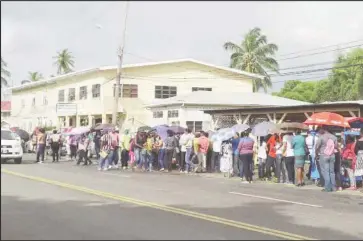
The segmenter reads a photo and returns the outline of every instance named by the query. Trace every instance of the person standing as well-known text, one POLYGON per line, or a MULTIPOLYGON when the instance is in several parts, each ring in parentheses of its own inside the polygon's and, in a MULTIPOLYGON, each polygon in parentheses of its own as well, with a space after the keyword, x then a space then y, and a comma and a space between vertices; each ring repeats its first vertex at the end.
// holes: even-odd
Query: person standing
POLYGON ((78 165, 82 162, 84 162, 83 166, 84 165, 88 165, 87 156, 87 150, 89 143, 89 139, 87 135, 88 134, 82 134, 79 141, 78 146, 79 155, 78 160, 76 164, 78 165))
POLYGON ((294 164, 295 166, 294 150, 292 145, 293 139, 293 134, 291 133, 286 133, 283 138, 283 153, 285 165, 287 173, 287 184, 294 184, 295 182, 295 173, 294 164))
POLYGON ((202 131, 201 134, 200 138, 198 140, 198 161, 198 166, 201 167, 201 171, 204 172, 206 172, 207 162, 207 154, 209 147, 209 141, 207 137, 206 136, 205 132, 202 131))
POLYGON ((189 172, 193 166, 194 167, 193 163, 191 161, 193 149, 193 142, 194 136, 191 131, 190 129, 186 129, 187 135, 185 147, 186 148, 185 159, 186 166, 185 167, 185 173, 189 173, 189 172))
POLYGON ((99 166, 98 170, 102 170, 107 171, 109 166, 109 163, 113 155, 112 144, 112 138, 111 133, 107 132, 105 132, 104 136, 103 134, 100 140, 101 148, 100 158, 99 162, 99 166))
POLYGON ((297 186, 300 187, 305 185, 303 180, 304 178, 304 170, 305 160, 307 153, 307 148, 304 136, 301 135, 301 130, 298 130, 293 138, 293 147, 294 151, 295 165, 297 186))
MULTIPOLYGON (((279 137, 276 133, 269 138, 267 142, 268 154, 266 164, 266 177, 270 182, 272 179, 272 177, 271 170, 274 166, 275 168, 276 158, 276 152, 275 145, 276 147, 276 142, 280 142, 279 137)), ((275 174, 274 172, 275 176, 276 176, 276 173, 275 174)), ((276 169, 275 171, 276 172, 276 169)))
POLYGON ((112 156, 110 156, 109 167, 110 168, 118 168, 118 163, 119 159, 118 155, 119 141, 119 134, 117 130, 113 129, 110 134, 112 139, 112 156))
POLYGON ((69 138, 70 154, 70 158, 72 162, 74 157, 74 160, 76 160, 77 154, 77 148, 78 144, 77 137, 75 135, 71 135, 69 138))
POLYGON ((159 169, 159 171, 164 171, 165 169, 164 165, 165 147, 165 143, 164 143, 159 135, 158 134, 155 138, 154 149, 155 149, 157 153, 157 157, 159 169))
POLYGON ((36 145, 37 143, 37 148, 36 163, 44 163, 45 148, 46 144, 46 138, 45 131, 42 127, 41 129, 40 127, 39 132, 37 135, 37 140, 36 145), (41 156, 41 160, 39 160, 40 158, 41 156))
POLYGON ((355 177, 362 177, 363 175, 363 128, 361 128, 360 132, 360 136, 355 145, 354 151, 357 157, 355 165, 355 177))
POLYGON ((335 150, 338 149, 337 137, 333 135, 327 131, 324 125, 319 132, 319 137, 317 141, 316 148, 316 158, 319 158, 319 162, 321 166, 322 174, 323 174, 325 183, 323 191, 327 192, 331 192, 336 191, 336 186, 334 166, 335 160, 335 150))
POLYGON ((281 138, 279 135, 278 142, 277 140, 275 145, 276 153, 276 171, 277 183, 286 183, 286 168, 283 156, 283 144, 281 140, 281 138), (282 175, 282 179, 281 181, 281 177, 282 175))
POLYGON ((172 130, 167 130, 167 135, 168 135, 165 141, 165 152, 164 163, 164 167, 166 172, 171 172, 172 170, 172 161, 175 150, 178 146, 177 141, 172 130))
POLYGON ((220 170, 224 175, 224 177, 228 176, 229 178, 233 173, 233 157, 232 153, 233 153, 232 149, 232 145, 231 140, 226 141, 222 142, 221 153, 220 166, 220 170))
POLYGON ((220 165, 221 151, 222 141, 218 140, 213 141, 212 146, 212 150, 211 165, 211 172, 220 172, 220 165))
POLYGON ((144 149, 144 145, 146 141, 146 139, 145 132, 137 132, 135 138, 134 152, 136 161, 136 164, 138 165, 139 169, 143 163, 144 149))
POLYGON ((97 160, 101 159, 100 158, 100 154, 99 156, 100 153, 101 145, 100 146, 101 133, 98 129, 95 133, 93 140, 95 148, 96 156, 97 160))
MULTIPOLYGON (((241 133, 241 138, 238 147, 240 163, 240 166, 243 166, 243 176, 244 176, 246 180, 244 182, 242 178, 241 179, 244 184, 245 183, 252 183, 253 170, 250 168, 252 168, 253 156, 254 141, 250 136, 249 138, 249 133, 250 132, 246 131, 241 133)), ((239 175, 242 176, 242 173, 239 175)))
POLYGON ((53 162, 59 162, 59 150, 61 142, 61 138, 60 134, 57 133, 57 130, 53 130, 53 133, 50 138, 50 142, 52 153, 53 162))
POLYGON ((318 160, 315 158, 313 158, 315 150, 315 148, 318 138, 315 132, 313 131, 308 131, 308 135, 305 140, 306 140, 306 144, 308 149, 308 155, 310 163, 309 169, 309 173, 306 174, 307 178, 315 180, 315 183, 323 186, 324 180, 321 173, 320 165, 318 165, 318 160))
POLYGON ((131 137, 129 133, 129 130, 125 130, 120 143, 121 149, 121 166, 123 170, 127 169, 128 165, 129 157, 130 145, 131 141, 131 137))
POLYGON ((185 171, 186 161, 186 146, 189 136, 189 134, 188 129, 185 129, 185 131, 181 136, 179 140, 180 148, 180 156, 179 160, 180 160, 179 164, 180 170, 178 171, 183 172, 185 171))
POLYGON ((236 176, 240 175, 239 168, 239 159, 238 146, 240 139, 239 133, 236 133, 232 140, 232 144, 233 158, 233 175, 236 176))
POLYGON ((348 174, 350 182, 350 187, 347 189, 352 190, 356 190, 356 178, 354 172, 357 157, 354 151, 355 146, 354 137, 348 135, 346 139, 346 145, 342 152, 342 167, 344 167, 348 174))
POLYGON ((267 154, 267 145, 264 137, 260 137, 258 151, 258 175, 260 180, 263 180, 265 177, 266 164, 267 154))

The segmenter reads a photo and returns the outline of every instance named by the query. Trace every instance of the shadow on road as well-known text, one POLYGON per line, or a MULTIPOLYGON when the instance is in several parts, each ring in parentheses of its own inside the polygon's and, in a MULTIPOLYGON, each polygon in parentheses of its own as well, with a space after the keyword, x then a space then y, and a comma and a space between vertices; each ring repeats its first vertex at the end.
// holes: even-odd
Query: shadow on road
MULTIPOLYGON (((1 205, 1 239, 26 239, 30 240, 41 239, 90 239, 94 240, 109 239, 132 239, 136 240, 147 239, 196 239, 200 240, 211 239, 218 240, 235 239, 276 239, 275 237, 231 227, 150 208, 121 203, 107 204, 102 201, 96 202, 70 201, 30 200, 12 196, 2 196, 1 205)), ((278 229, 309 237, 321 239, 356 239, 363 234, 356 234, 352 236, 326 228, 317 228, 318 220, 312 220, 311 225, 297 225, 292 218, 283 215, 277 211, 280 207, 289 204, 266 204, 256 203, 254 204, 231 208, 194 209, 193 207, 181 206, 175 207, 213 215, 226 217, 233 220, 242 220, 248 223, 258 223, 263 226, 278 229), (261 221, 261 215, 265 218, 261 221)))

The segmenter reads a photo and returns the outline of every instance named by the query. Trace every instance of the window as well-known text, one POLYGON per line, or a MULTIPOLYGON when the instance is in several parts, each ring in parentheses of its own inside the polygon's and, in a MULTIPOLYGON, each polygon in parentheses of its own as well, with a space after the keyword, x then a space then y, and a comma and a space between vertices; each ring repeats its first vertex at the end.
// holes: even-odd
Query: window
POLYGON ((154 111, 153 114, 153 118, 163 118, 163 111, 154 111))
POLYGON ((163 99, 173 97, 177 95, 177 87, 173 86, 155 86, 155 98, 158 99, 163 99))
POLYGON ((201 91, 212 91, 212 88, 197 87, 192 87, 192 92, 201 91))
MULTIPOLYGON (((130 84, 124 84, 120 86, 119 95, 119 97, 126 98, 138 98, 138 85, 130 84), (121 93, 121 89, 122 91, 122 96, 121 93)), ((116 85, 114 83, 114 91, 113 96, 115 96, 115 90, 116 85)))
POLYGON ((32 106, 35 106, 35 97, 33 97, 32 102, 32 106))
POLYGON ((95 98, 99 98, 100 96, 100 84, 96 84, 92 86, 92 97, 95 98))
POLYGON ((188 129, 192 130, 192 132, 195 132, 202 131, 202 121, 187 121, 186 124, 188 129))
POLYGON ((68 98, 68 102, 76 101, 75 100, 75 88, 69 88, 68 98))
POLYGON ((168 118, 173 118, 178 117, 178 110, 169 110, 168 113, 168 118))
POLYGON ((180 121, 173 121, 171 124, 171 126, 180 126, 180 121))
POLYGON ((58 95, 58 102, 64 102, 65 100, 65 91, 63 90, 59 90, 58 95))
POLYGON ((87 86, 82 86, 81 88, 80 86, 79 98, 80 100, 85 99, 87 99, 87 86))
POLYGON ((43 96, 43 105, 48 105, 48 103, 47 96, 43 96))

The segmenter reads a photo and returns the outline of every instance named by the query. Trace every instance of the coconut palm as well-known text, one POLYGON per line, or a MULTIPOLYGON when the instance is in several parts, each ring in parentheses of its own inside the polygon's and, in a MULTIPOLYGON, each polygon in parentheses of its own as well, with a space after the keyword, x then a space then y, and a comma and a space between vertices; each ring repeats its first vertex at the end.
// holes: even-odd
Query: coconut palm
POLYGON ((278 49, 277 45, 272 43, 268 43, 266 36, 261 34, 261 29, 256 27, 248 32, 244 37, 244 38, 240 45, 232 42, 226 42, 224 45, 224 49, 232 52, 230 59, 230 67, 248 72, 258 74, 265 76, 263 80, 257 79, 253 80, 253 92, 257 92, 261 88, 263 88, 265 92, 272 86, 271 80, 267 70, 271 70, 277 72, 279 67, 277 61, 273 57, 278 49))
POLYGON ((53 58, 57 60, 53 63, 57 66, 57 74, 65 74, 73 71, 74 63, 74 57, 73 57, 71 52, 68 51, 68 49, 65 49, 57 53, 57 56, 53 57, 53 58))
POLYGON ((7 68, 7 64, 3 59, 1 56, 1 87, 7 87, 8 85, 8 79, 11 75, 9 71, 5 68, 7 68))
POLYGON ((43 79, 43 75, 41 73, 37 72, 29 72, 29 80, 33 82, 39 81, 39 80, 43 79))

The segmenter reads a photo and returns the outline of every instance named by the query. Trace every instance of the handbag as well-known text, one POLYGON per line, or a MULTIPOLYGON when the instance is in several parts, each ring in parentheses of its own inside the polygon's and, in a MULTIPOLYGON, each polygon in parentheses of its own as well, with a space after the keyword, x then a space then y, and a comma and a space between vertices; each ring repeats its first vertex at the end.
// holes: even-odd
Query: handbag
POLYGON ((102 158, 106 158, 107 157, 109 153, 105 151, 102 150, 99 154, 102 158))

